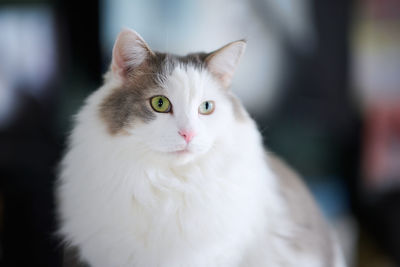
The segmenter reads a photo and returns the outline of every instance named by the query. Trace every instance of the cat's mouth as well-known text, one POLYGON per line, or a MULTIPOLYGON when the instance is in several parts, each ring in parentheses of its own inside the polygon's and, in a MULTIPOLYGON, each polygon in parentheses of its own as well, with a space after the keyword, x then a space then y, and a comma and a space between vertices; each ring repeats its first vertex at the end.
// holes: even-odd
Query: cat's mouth
POLYGON ((184 148, 179 150, 174 151, 173 153, 175 154, 182 155, 191 153, 190 149, 187 147, 184 148))
POLYGON ((186 146, 181 146, 176 148, 175 150, 171 151, 172 154, 179 155, 185 155, 190 154, 194 151, 190 148, 190 145, 184 145, 186 146))

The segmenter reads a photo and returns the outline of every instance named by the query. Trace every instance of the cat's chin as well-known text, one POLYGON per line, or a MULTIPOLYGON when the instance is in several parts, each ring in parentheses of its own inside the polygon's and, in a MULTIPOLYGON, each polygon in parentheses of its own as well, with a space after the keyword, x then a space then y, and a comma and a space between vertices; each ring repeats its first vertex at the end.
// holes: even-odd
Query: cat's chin
POLYGON ((208 155, 213 145, 209 146, 204 145, 200 146, 196 145, 190 145, 181 149, 172 151, 167 153, 168 154, 167 156, 172 164, 175 165, 185 165, 191 163, 204 157, 208 155))
POLYGON ((197 155, 198 154, 187 148, 186 149, 174 151, 169 153, 169 158, 172 164, 179 165, 184 165, 191 162, 196 158, 197 155))
POLYGON ((171 152, 172 154, 179 155, 186 155, 193 154, 193 152, 188 148, 183 148, 185 149, 178 150, 171 152))
POLYGON ((184 149, 170 151, 168 152, 163 152, 161 157, 160 158, 163 162, 171 165, 175 165, 179 166, 187 164, 192 162, 196 160, 202 153, 199 151, 194 150, 189 148, 182 148, 184 149))

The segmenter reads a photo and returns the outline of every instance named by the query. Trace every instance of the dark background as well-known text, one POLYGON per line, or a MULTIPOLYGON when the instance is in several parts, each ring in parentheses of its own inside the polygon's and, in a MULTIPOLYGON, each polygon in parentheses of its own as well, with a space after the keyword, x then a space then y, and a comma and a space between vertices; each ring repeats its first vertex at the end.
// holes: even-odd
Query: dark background
MULTIPOLYGON (((253 115, 263 130, 266 146, 284 158, 302 174, 333 225, 341 231, 345 241, 349 260, 356 266, 400 266, 400 203, 398 190, 376 190, 366 187, 362 165, 368 119, 365 112, 354 103, 351 71, 353 47, 351 41, 354 18, 370 1, 332 1, 312 0, 311 13, 317 38, 314 50, 306 53, 294 45, 266 1, 249 1, 249 5, 256 7, 264 23, 275 25, 275 33, 284 52, 283 60, 290 61, 290 67, 286 69, 285 78, 279 85, 281 93, 270 110, 266 113, 253 115)), ((101 48, 101 2, 93 0, 79 1, 75 0, 33 1, 0 1, 0 9, 4 12, 11 7, 15 10, 44 6, 50 10, 55 51, 53 59, 56 63, 54 71, 42 86, 40 97, 31 96, 29 83, 19 83, 13 88, 19 103, 5 126, 0 127, 0 231, 1 235, 0 260, 1 266, 62 266, 63 246, 55 235, 56 225, 54 189, 58 163, 62 154, 70 125, 70 118, 82 103, 83 99, 102 83, 102 75, 108 67, 109 55, 104 55, 101 48)), ((382 1, 383 5, 400 7, 390 1, 382 1)))

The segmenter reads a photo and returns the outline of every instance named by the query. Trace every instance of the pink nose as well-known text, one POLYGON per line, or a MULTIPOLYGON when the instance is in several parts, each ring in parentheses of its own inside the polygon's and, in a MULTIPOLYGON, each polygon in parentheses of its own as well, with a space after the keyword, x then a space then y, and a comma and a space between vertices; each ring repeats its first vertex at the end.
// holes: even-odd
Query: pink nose
POLYGON ((182 130, 178 132, 180 136, 181 135, 184 138, 187 143, 188 143, 192 140, 195 135, 195 132, 194 131, 190 131, 182 130))

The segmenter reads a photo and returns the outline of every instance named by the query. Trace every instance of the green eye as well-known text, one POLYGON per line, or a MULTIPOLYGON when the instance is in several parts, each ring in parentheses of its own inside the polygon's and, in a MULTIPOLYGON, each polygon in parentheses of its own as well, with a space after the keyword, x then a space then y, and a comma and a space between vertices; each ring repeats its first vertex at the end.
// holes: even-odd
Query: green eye
POLYGON ((166 113, 170 112, 171 108, 171 105, 169 99, 164 96, 155 96, 150 99, 150 103, 155 112, 166 113))
POLYGON ((215 108, 215 104, 214 101, 204 101, 199 107, 199 113, 204 115, 208 115, 212 113, 213 112, 215 108))

